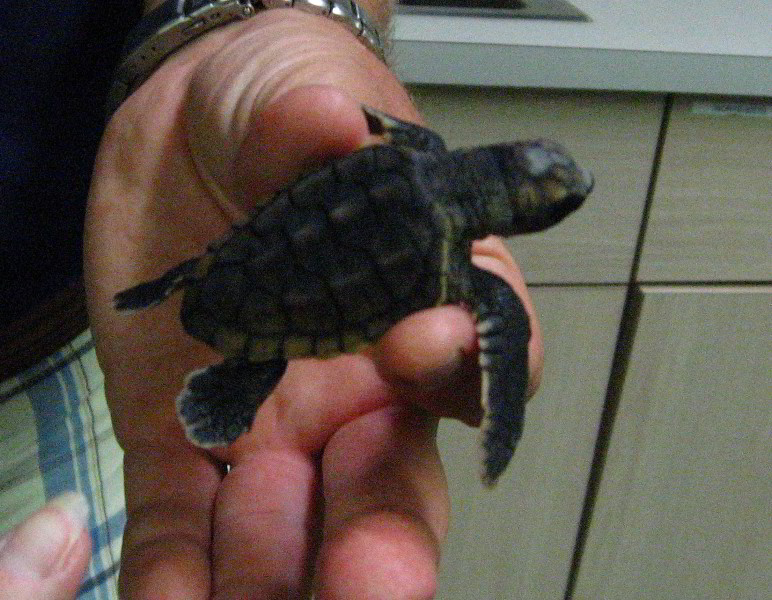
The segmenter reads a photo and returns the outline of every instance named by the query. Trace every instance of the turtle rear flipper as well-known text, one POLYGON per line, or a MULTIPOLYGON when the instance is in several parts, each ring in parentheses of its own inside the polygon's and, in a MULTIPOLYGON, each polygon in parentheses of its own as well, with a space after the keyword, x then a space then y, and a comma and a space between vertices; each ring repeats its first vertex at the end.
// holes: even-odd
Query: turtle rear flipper
POLYGON ((159 278, 151 281, 145 282, 116 294, 113 300, 115 308, 120 311, 134 311, 154 306, 160 303, 173 293, 188 283, 193 275, 198 259, 194 258, 186 261, 171 269, 159 278))
POLYGON ((277 359, 253 364, 241 359, 226 359, 223 363, 191 372, 186 379, 186 386, 176 400, 177 413, 189 440, 199 447, 208 448, 226 446, 234 441, 251 427, 257 409, 274 388, 286 369, 287 360, 277 359))
POLYGON ((531 333, 528 316, 520 300, 509 285, 497 276, 473 266, 470 275, 476 301, 474 308, 476 314, 479 349, 479 362, 482 372, 481 401, 484 411, 483 436, 484 462, 483 482, 491 487, 507 466, 522 434, 528 378, 528 345, 531 333))

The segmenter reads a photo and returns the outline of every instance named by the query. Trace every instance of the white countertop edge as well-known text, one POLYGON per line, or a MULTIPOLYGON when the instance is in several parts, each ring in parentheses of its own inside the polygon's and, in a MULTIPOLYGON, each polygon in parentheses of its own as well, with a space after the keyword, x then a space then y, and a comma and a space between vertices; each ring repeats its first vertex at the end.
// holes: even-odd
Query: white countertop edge
POLYGON ((622 91, 661 92, 772 97, 772 61, 769 57, 681 53, 677 52, 534 46, 398 40, 394 43, 392 59, 396 73, 404 83, 442 84, 531 88, 611 90, 622 91))
POLYGON ((645 2, 611 2, 607 0, 570 0, 574 5, 591 17, 589 22, 532 19, 423 15, 396 13, 393 25, 394 39, 399 41, 472 43, 498 45, 512 45, 665 52, 712 55, 772 57, 772 3, 768 0, 744 0, 740 3, 723 0, 649 0, 645 2))

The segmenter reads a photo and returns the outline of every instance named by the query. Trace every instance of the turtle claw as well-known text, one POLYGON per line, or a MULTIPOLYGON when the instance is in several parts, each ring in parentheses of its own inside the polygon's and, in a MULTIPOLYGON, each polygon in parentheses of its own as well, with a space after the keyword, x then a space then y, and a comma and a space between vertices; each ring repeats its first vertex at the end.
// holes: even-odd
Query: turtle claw
POLYGON ((287 361, 280 359, 257 363, 250 363, 241 360, 229 359, 220 364, 191 372, 186 379, 186 386, 177 399, 177 414, 185 430, 187 438, 194 444, 203 448, 225 447, 251 428, 256 411, 278 382, 286 369, 287 361))

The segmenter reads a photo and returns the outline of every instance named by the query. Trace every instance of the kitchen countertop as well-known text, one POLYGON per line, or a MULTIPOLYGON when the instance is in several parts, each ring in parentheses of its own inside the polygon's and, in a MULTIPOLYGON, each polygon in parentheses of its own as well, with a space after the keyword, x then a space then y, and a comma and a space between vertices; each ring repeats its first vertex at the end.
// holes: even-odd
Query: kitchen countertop
POLYGON ((772 3, 768 0, 750 0, 735 3, 716 0, 649 0, 645 2, 611 2, 607 0, 572 0, 573 4, 591 18, 591 22, 397 14, 394 20, 393 62, 397 73, 406 83, 420 83, 695 93, 753 96, 772 96, 772 3))

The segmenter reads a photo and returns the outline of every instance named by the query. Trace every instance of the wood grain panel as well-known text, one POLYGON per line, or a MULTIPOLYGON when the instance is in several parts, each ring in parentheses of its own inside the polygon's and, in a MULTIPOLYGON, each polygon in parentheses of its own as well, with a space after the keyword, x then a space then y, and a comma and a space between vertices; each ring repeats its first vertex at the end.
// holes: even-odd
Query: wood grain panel
POLYGON ((561 597, 566 584, 609 371, 625 293, 622 288, 578 287, 568 289, 555 287, 532 290, 544 330, 546 361, 543 385, 527 408, 525 433, 511 465, 494 490, 481 488, 479 433, 457 423, 442 423, 439 444, 448 473, 453 508, 450 532, 441 567, 439 600, 493 599, 498 600, 554 600, 561 597))
POLYGON ((462 147, 516 139, 551 138, 565 145, 580 163, 593 171, 596 179, 595 189, 583 208, 560 225, 547 232, 510 239, 511 247, 530 283, 572 282, 577 283, 624 282, 628 280, 656 147, 663 108, 662 96, 579 92, 531 91, 491 88, 433 87, 411 87, 418 104, 429 124, 443 135, 450 147, 462 147))
POLYGON ((772 281, 772 119, 760 116, 694 114, 691 109, 695 99, 681 98, 675 102, 669 125, 643 251, 639 275, 643 281, 772 281))
POLYGON ((772 365, 772 288, 751 286, 734 288, 644 288, 639 326, 620 403, 574 596, 575 600, 699 599, 712 600, 768 598, 772 585, 772 365))

